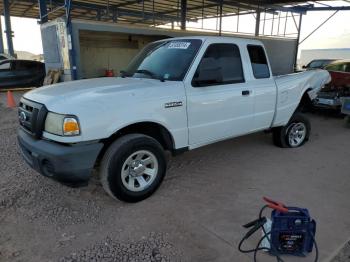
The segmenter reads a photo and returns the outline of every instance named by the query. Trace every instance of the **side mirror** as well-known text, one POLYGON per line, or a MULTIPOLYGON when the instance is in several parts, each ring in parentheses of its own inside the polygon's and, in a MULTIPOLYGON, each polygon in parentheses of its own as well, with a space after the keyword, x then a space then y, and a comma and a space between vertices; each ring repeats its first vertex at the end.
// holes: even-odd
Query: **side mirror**
POLYGON ((216 60, 213 58, 203 58, 196 72, 192 81, 192 86, 197 87, 209 85, 213 85, 222 81, 222 74, 221 69, 218 64, 216 60))
POLYGON ((302 68, 305 69, 307 68, 306 65, 303 65, 302 68))

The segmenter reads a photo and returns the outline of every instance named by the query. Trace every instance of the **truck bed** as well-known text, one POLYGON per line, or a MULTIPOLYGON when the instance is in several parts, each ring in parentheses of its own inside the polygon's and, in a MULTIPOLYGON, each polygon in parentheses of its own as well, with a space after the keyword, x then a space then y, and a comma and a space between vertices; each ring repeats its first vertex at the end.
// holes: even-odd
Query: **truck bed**
POLYGON ((307 71, 283 75, 275 76, 274 78, 276 85, 277 90, 276 113, 271 127, 282 126, 286 124, 286 119, 290 119, 290 117, 294 112, 298 106, 299 102, 304 94, 307 93, 311 101, 316 98, 317 94, 322 87, 330 81, 330 77, 329 73, 325 70, 311 70, 307 71))

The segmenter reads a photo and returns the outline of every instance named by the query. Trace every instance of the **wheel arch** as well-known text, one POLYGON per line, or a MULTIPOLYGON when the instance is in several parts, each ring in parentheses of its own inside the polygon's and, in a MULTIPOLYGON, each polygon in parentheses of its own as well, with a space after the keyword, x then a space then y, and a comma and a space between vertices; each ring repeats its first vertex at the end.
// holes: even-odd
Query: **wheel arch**
POLYGON ((151 137, 158 141, 162 145, 163 149, 169 151, 173 153, 175 152, 175 141, 173 136, 169 130, 163 125, 156 122, 148 121, 141 121, 143 122, 138 122, 130 124, 119 129, 107 138, 101 140, 104 145, 99 155, 97 162, 101 162, 100 161, 108 147, 117 139, 123 136, 123 135, 136 133, 146 135, 151 137))
POLYGON ((313 89, 311 87, 307 87, 302 94, 300 98, 298 106, 295 111, 294 114, 297 110, 298 111, 304 112, 309 110, 312 106, 312 99, 311 101, 309 94, 307 93, 313 89))

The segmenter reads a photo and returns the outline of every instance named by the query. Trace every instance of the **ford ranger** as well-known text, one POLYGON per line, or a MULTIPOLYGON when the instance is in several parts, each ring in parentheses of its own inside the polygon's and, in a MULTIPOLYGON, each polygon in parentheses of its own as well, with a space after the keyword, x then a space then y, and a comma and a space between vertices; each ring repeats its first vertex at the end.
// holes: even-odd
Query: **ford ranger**
POLYGON ((274 144, 278 146, 292 148, 299 147, 308 140, 310 133, 310 124, 307 118, 299 112, 298 108, 305 99, 313 100, 320 88, 330 81, 328 71, 315 70, 273 77, 263 44, 257 40, 229 37, 210 37, 204 36, 166 39, 149 44, 133 59, 119 77, 91 79, 60 83, 30 91, 22 97, 19 107, 19 123, 18 138, 23 157, 30 166, 44 175, 68 184, 85 183, 89 180, 93 169, 98 169, 102 185, 108 194, 123 201, 132 202, 143 200, 152 194, 161 184, 167 169, 165 151, 170 151, 173 155, 219 141, 255 132, 266 130, 272 130, 274 144))

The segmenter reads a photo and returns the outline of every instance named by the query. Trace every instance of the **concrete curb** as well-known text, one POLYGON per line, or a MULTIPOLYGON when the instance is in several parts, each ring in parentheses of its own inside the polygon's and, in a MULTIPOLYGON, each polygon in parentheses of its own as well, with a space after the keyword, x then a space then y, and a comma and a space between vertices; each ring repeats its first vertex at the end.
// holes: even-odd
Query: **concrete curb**
POLYGON ((324 260, 325 262, 329 262, 333 261, 338 254, 345 248, 348 243, 350 244, 350 238, 348 238, 340 247, 324 260))
POLYGON ((29 87, 27 88, 12 88, 0 89, 0 92, 5 92, 9 91, 13 92, 18 91, 28 91, 34 89, 33 87, 29 87))

